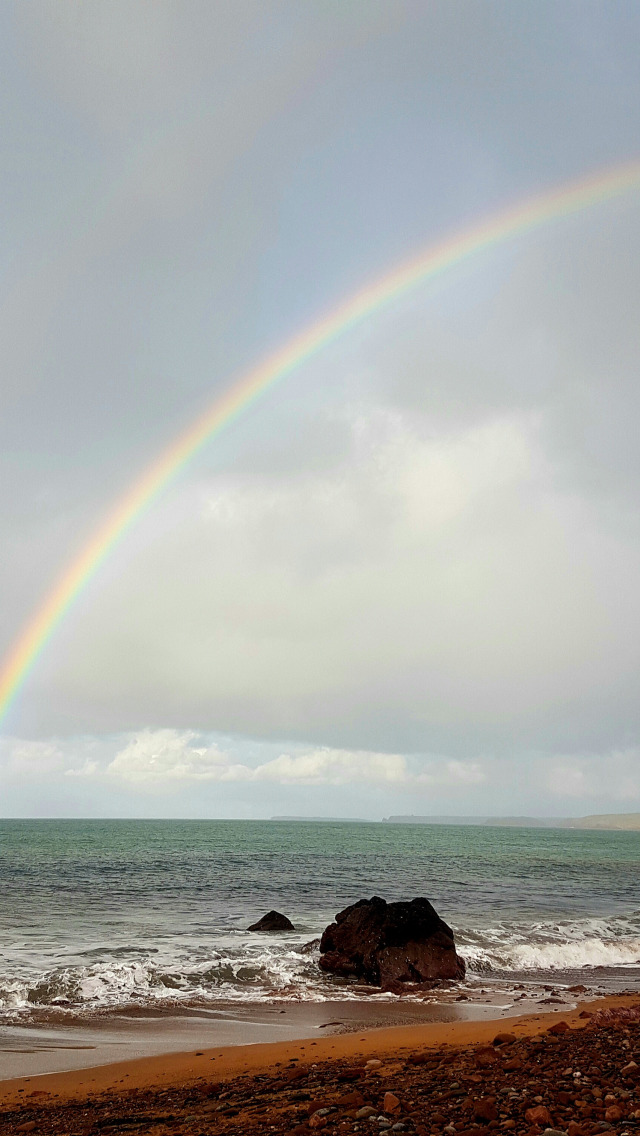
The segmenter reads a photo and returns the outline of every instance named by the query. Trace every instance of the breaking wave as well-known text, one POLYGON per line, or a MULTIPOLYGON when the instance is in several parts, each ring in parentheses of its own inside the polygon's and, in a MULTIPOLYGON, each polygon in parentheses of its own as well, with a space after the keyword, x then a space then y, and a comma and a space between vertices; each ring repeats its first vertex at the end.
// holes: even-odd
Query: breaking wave
POLYGON ((640 966, 640 913, 636 912, 629 916, 611 920, 593 919, 559 922, 536 922, 528 924, 502 924, 476 932, 461 932, 457 937, 459 951, 465 957, 469 970, 480 974, 590 970, 597 968, 634 968, 640 966))
MULTIPOLYGON (((317 946, 309 949, 300 935, 257 936, 236 932, 220 936, 216 944, 197 947, 135 947, 92 948, 69 964, 27 975, 0 976, 0 1014, 8 1021, 53 1010, 83 1014, 135 1005, 165 1007, 210 1006, 225 1002, 354 1000, 372 991, 324 974, 319 970, 317 946)), ((533 982, 552 971, 561 981, 563 971, 586 982, 600 981, 605 971, 640 968, 640 913, 607 921, 593 919, 561 922, 503 923, 481 930, 455 929, 458 950, 467 963, 469 981, 473 985, 481 976, 514 981, 517 974, 533 982)), ((394 995, 376 995, 387 1000, 394 995)))

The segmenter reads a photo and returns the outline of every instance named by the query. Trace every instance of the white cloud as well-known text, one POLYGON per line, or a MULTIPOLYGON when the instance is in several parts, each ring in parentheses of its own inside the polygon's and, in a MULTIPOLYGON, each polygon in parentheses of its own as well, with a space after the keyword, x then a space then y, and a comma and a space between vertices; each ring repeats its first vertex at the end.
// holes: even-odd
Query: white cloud
POLYGON ((407 760, 399 755, 329 749, 322 748, 296 756, 283 754, 268 763, 258 766, 253 772, 253 779, 260 781, 273 781, 283 784, 314 785, 344 785, 350 783, 389 783, 399 787, 407 780, 407 760))
POLYGON ((182 732, 170 729, 160 730, 145 730, 134 736, 108 765, 106 771, 110 776, 134 783, 172 781, 225 781, 246 780, 249 773, 246 766, 231 763, 228 757, 215 746, 196 746, 192 744, 196 736, 192 731, 182 732))
MULTIPOLYGON (((323 747, 292 753, 282 753, 273 759, 256 764, 238 761, 215 745, 198 743, 198 737, 194 732, 169 729, 155 730, 148 729, 131 736, 106 767, 106 774, 112 778, 139 784, 214 782, 267 783, 284 786, 315 786, 376 785, 399 791, 446 786, 481 784, 487 777, 482 763, 443 759, 408 759, 404 755, 323 747)), ((87 760, 81 769, 66 771, 74 775, 92 775, 99 772, 98 763, 87 760)))
POLYGON ((390 782, 401 785, 406 779, 406 761, 402 756, 374 753, 321 749, 296 755, 283 754, 273 760, 254 766, 235 761, 215 745, 195 745, 195 732, 165 729, 143 731, 132 737, 107 766, 106 771, 109 776, 134 783, 215 781, 220 782, 271 782, 280 784, 337 785, 358 782, 390 782))
POLYGON ((87 758, 81 766, 76 768, 72 767, 65 770, 65 776, 74 777, 91 777, 98 773, 100 769, 99 763, 97 761, 87 758))
MULTIPOLYGON (((547 786, 552 794, 586 801, 607 800, 638 805, 640 801, 640 753, 636 748, 603 754, 561 756, 552 761, 546 778, 547 786)), ((604 811, 593 806, 593 811, 604 811)))
POLYGON ((1 750, 3 759, 2 764, 7 773, 26 778, 36 775, 43 775, 59 772, 65 761, 64 753, 59 744, 50 741, 28 740, 7 738, 3 739, 1 750))

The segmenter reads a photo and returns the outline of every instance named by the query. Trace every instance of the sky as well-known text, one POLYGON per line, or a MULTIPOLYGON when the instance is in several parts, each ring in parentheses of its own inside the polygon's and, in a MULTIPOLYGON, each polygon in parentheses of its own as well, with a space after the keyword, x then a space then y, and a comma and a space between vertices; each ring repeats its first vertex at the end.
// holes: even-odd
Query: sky
MULTIPOLYGON (((45 646, 0 726, 0 814, 6 816, 381 817, 397 813, 571 815, 640 810, 640 511, 639 382, 640 190, 636 189, 488 248, 395 302, 322 350, 252 405, 195 456, 142 515, 75 601, 45 646)), ((242 373, 349 296, 418 252, 526 198, 640 156, 640 9, 635 2, 468 0, 160 0, 0 0, 0 331, 3 347, 0 387, 0 657, 8 658, 25 625, 112 506, 160 452, 242 373)))

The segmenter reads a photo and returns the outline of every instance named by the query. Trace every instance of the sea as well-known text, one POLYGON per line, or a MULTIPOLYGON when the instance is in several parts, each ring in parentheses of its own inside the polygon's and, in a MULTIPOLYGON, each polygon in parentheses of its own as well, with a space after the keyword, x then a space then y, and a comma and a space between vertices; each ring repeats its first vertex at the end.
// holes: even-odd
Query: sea
MULTIPOLYGON (((379 895, 391 901, 426 896, 454 931, 458 951, 467 962, 467 979, 460 990, 534 988, 560 990, 578 982, 595 991, 640 990, 640 833, 408 824, 207 820, 0 820, 0 1022, 25 1024, 54 1013, 76 1019, 135 1009, 197 1011, 223 1004, 316 1003, 362 999, 366 991, 356 984, 322 974, 314 941, 339 910, 361 898, 379 895), (290 918, 296 931, 274 934, 251 933, 246 928, 273 907, 290 918)), ((374 993, 374 998, 392 1000, 397 995, 374 993)))

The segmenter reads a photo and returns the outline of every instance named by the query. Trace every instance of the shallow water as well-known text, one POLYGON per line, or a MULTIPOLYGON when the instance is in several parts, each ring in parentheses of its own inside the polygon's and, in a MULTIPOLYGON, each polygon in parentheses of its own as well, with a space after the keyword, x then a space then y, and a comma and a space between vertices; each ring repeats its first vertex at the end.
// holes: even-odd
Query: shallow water
POLYGON ((340 908, 362 897, 379 894, 390 900, 426 895, 454 930, 459 950, 467 961, 471 983, 578 982, 609 989, 640 986, 640 900, 638 893, 640 837, 637 833, 375 824, 208 821, 15 821, 0 821, 0 1011, 4 1021, 23 1020, 57 1006, 74 1015, 133 1004, 215 1006, 218 1002, 313 1001, 362 997, 361 990, 320 974, 316 954, 301 952, 302 945, 317 936, 340 908), (273 937, 250 934, 244 929, 272 906, 288 914, 297 931, 273 937))

